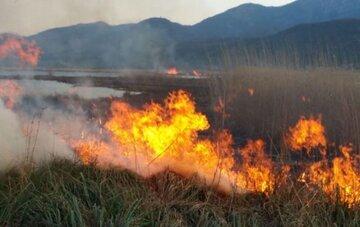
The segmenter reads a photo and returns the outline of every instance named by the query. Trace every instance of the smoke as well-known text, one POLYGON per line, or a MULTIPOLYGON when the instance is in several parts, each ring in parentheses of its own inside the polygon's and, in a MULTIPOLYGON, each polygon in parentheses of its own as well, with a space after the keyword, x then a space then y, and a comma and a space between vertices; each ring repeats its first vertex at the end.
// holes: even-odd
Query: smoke
POLYGON ((92 87, 75 87, 71 85, 64 83, 55 82, 49 81, 27 80, 21 80, 17 83, 24 89, 24 95, 41 97, 61 95, 75 95, 81 98, 90 100, 93 99, 103 98, 110 97, 122 97, 125 91, 110 89, 112 88, 92 87))
POLYGON ((43 49, 44 53, 38 65, 42 67, 72 67, 95 68, 145 69, 163 69, 175 63, 175 49, 177 41, 183 38, 183 27, 161 18, 154 18, 135 24, 115 26, 110 26, 104 23, 84 24, 78 25, 74 28, 68 28, 68 33, 66 36, 67 43, 59 42, 59 39, 64 39, 63 34, 57 34, 51 35, 47 33, 40 34, 32 37, 43 49))
POLYGON ((19 164, 19 157, 25 157, 25 151, 26 143, 25 139, 22 135, 22 133, 19 121, 16 115, 10 110, 5 108, 4 104, 0 101, 0 122, 1 126, 0 130, 1 134, 0 139, 1 148, 0 171, 11 166, 19 164))
POLYGON ((0 102, 0 122, 1 126, 0 133, 1 134, 0 141, 1 148, 0 171, 21 165, 27 161, 38 163, 50 160, 54 157, 73 159, 73 153, 64 141, 52 132, 47 126, 36 120, 22 119, 11 110, 6 108, 2 102, 0 102))
POLYGON ((72 160, 76 158, 73 151, 69 145, 70 141, 80 139, 84 131, 99 131, 98 127, 93 125, 89 122, 89 116, 87 111, 77 102, 71 103, 74 96, 80 102, 91 103, 91 100, 112 96, 115 97, 121 97, 124 92, 105 88, 95 88, 75 87, 62 83, 30 80, 12 81, 6 80, 1 82, 0 90, 5 89, 0 98, 0 144, 1 148, 0 171, 2 171, 28 163, 38 164, 52 160, 55 158, 62 158, 72 160), (4 103, 9 100, 14 100, 14 104, 10 106, 4 103), (63 96, 68 98, 64 99, 69 103, 62 103, 64 100, 58 98, 63 96), (11 88, 18 88, 15 92, 11 92, 11 88))

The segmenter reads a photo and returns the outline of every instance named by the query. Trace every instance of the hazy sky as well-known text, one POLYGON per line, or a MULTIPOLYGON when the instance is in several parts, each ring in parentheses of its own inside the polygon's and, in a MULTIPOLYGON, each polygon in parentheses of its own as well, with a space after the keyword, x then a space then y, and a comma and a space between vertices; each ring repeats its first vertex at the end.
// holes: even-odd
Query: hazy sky
POLYGON ((34 34, 40 31, 55 27, 65 26, 80 23, 87 23, 97 21, 104 21, 110 24, 119 24, 139 21, 151 17, 164 17, 176 22, 184 24, 194 24, 208 17, 224 11, 228 9, 241 4, 250 2, 257 3, 269 6, 278 6, 294 1, 292 0, 193 0, 0 0, 0 33, 5 32, 11 32, 25 35, 34 34))

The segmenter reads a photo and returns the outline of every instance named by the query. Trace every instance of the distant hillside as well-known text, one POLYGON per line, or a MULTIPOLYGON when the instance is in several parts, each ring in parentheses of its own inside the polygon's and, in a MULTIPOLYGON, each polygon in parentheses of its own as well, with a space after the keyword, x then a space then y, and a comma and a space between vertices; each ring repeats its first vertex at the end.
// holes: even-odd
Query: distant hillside
POLYGON ((307 24, 299 25, 274 35, 263 38, 243 40, 237 39, 231 39, 205 42, 185 42, 177 46, 177 62, 181 62, 184 67, 190 67, 189 63, 205 68, 208 67, 230 66, 235 65, 272 66, 276 65, 280 66, 299 67, 326 66, 335 66, 353 68, 360 68, 360 20, 353 19, 351 20, 342 20, 312 24, 307 24))
POLYGON ((43 32, 31 37, 40 45, 44 52, 40 66, 48 66, 66 67, 71 66, 101 68, 156 68, 168 61, 174 56, 173 51, 176 41, 183 38, 186 27, 179 24, 173 23, 165 19, 157 18, 153 18, 141 22, 137 24, 128 24, 116 26, 111 26, 101 22, 90 24, 81 24, 69 27, 54 29, 43 32))
POLYGON ((213 17, 207 19, 192 27, 192 29, 198 38, 229 38, 233 37, 246 38, 259 37, 273 34, 289 28, 299 24, 308 23, 314 23, 340 19, 347 18, 360 18, 360 0, 299 0, 292 3, 279 7, 266 7, 255 4, 244 4, 213 17))
MULTIPOLYGON (((191 48, 184 47, 183 43, 194 43, 198 42, 202 45, 208 45, 221 39, 228 45, 229 39, 240 40, 268 36, 300 24, 327 21, 342 18, 360 18, 360 0, 299 0, 281 7, 268 7, 252 4, 244 4, 191 26, 185 26, 160 18, 153 18, 134 24, 128 24, 112 26, 102 22, 87 24, 81 24, 67 27, 48 30, 35 35, 28 38, 35 40, 43 50, 43 55, 38 66, 45 67, 74 67, 160 69, 178 64, 179 55, 176 51, 180 51, 180 59, 188 59, 181 56, 196 55, 191 48)), ((296 46, 302 44, 291 38, 289 33, 290 43, 297 42, 296 46)), ((279 35, 272 38, 275 40, 284 38, 279 35)), ((217 53, 216 50, 207 50, 205 51, 217 53)), ((194 65, 193 60, 186 64, 194 65)), ((205 59, 194 59, 199 62, 205 59)), ((249 46, 257 45, 250 42, 249 46)), ((300 31, 299 37, 304 36, 300 31)), ((339 33, 336 29, 332 33, 339 33)))

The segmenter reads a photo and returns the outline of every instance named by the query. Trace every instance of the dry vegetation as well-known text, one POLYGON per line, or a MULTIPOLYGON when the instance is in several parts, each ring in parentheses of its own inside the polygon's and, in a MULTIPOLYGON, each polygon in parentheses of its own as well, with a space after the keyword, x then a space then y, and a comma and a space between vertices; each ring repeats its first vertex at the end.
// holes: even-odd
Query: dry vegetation
POLYGON ((360 148, 360 73, 356 71, 352 72, 327 69, 323 69, 308 71, 294 71, 283 69, 242 68, 228 73, 225 79, 225 92, 223 96, 226 100, 226 115, 224 127, 229 128, 240 141, 249 138, 262 138, 274 145, 270 150, 274 152, 280 149, 283 136, 291 125, 295 124, 301 116, 309 117, 321 115, 329 141, 341 144, 353 143, 358 152, 360 148), (253 89, 253 95, 250 94, 249 89, 253 89))
MULTIPOLYGON (((285 186, 279 187, 269 196, 263 194, 229 195, 220 194, 213 189, 200 184, 198 178, 185 179, 171 172, 167 172, 145 180, 125 171, 116 169, 108 170, 100 170, 93 165, 85 166, 66 161, 54 161, 38 168, 26 167, 11 171, 1 176, 0 183, 0 225, 89 226, 196 226, 332 226, 359 226, 360 220, 359 206, 348 208, 340 203, 329 199, 322 191, 309 187, 293 178, 288 178, 285 186)), ((334 71, 327 69, 312 71, 293 71, 277 69, 243 68, 227 73, 223 80, 224 89, 215 84, 212 97, 221 96, 225 101, 224 112, 215 114, 211 118, 216 127, 231 129, 236 143, 242 144, 248 139, 264 139, 267 144, 267 151, 275 161, 279 163, 306 159, 300 156, 294 157, 284 143, 284 136, 288 129, 298 121, 301 116, 321 116, 333 154, 341 144, 353 143, 355 154, 360 154, 360 76, 358 72, 334 71)), ((214 98, 213 103, 217 103, 218 99, 214 98)))

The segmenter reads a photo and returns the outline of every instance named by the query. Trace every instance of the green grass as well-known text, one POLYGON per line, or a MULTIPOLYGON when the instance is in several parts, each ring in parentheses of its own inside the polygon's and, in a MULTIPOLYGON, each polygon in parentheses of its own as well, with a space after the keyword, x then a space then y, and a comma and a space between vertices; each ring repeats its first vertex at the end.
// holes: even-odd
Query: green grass
POLYGON ((290 181, 286 187, 278 190, 269 197, 262 195, 227 195, 221 194, 208 187, 201 185, 196 177, 192 179, 185 179, 170 172, 164 173, 149 179, 142 179, 129 172, 120 170, 101 170, 91 166, 85 166, 62 160, 57 160, 36 168, 23 167, 19 169, 10 171, 0 177, 0 226, 140 226, 187 226, 191 225, 208 226, 324 226, 336 225, 359 226, 360 220, 360 211, 355 209, 349 209, 339 204, 331 203, 322 193, 290 181))

